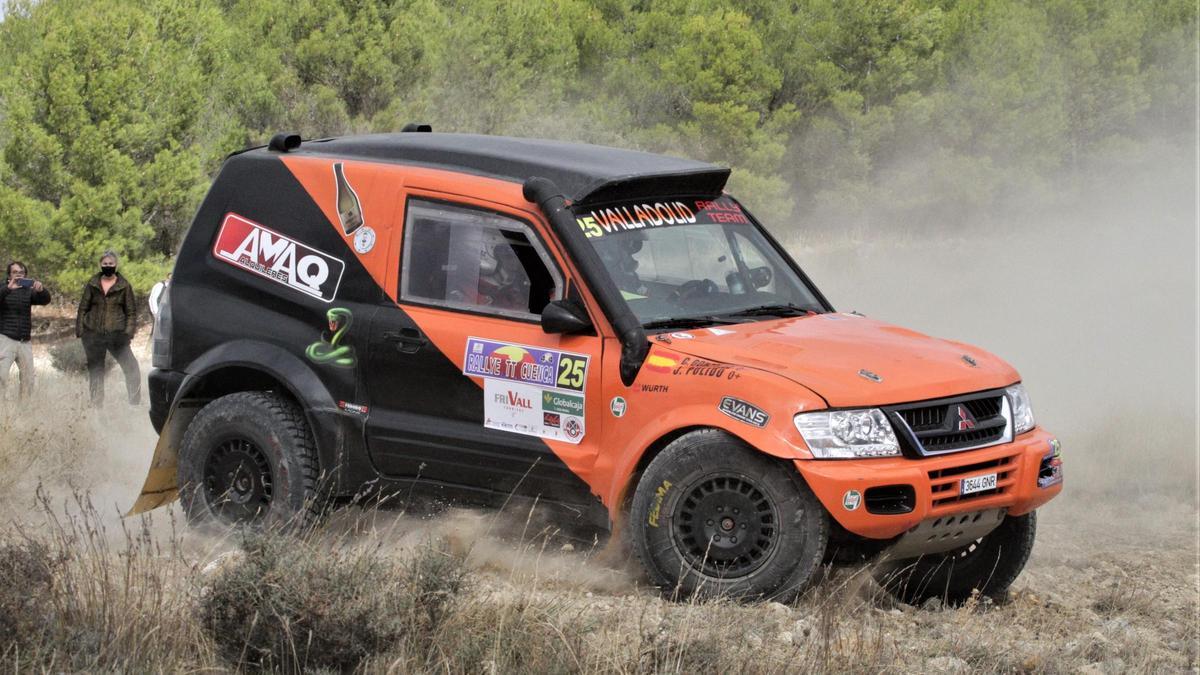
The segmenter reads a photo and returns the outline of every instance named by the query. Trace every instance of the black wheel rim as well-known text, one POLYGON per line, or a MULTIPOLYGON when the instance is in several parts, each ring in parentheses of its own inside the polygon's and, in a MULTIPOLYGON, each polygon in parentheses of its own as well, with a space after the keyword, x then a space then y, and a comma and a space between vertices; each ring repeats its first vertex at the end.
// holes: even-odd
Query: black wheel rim
POLYGON ((766 563, 777 548, 779 514, 770 498, 751 480, 742 475, 728 474, 705 477, 680 498, 672 529, 677 550, 694 570, 712 578, 731 579, 750 575, 766 563))
POLYGON ((263 516, 269 508, 273 495, 273 477, 268 459, 261 449, 251 441, 239 438, 223 441, 210 454, 206 463, 204 475, 206 497, 211 508, 220 518, 233 522, 253 521, 263 516))

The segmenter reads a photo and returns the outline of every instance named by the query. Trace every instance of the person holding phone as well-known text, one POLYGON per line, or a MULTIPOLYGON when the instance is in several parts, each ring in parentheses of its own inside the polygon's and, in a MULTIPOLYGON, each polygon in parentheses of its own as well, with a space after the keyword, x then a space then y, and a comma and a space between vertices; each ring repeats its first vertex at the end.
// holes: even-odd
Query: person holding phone
POLYGON ((19 261, 11 261, 7 268, 7 282, 0 290, 0 388, 4 385, 13 363, 17 365, 20 378, 19 394, 23 400, 32 394, 35 376, 31 340, 31 306, 36 305, 47 305, 52 298, 41 282, 27 277, 27 267, 19 261))

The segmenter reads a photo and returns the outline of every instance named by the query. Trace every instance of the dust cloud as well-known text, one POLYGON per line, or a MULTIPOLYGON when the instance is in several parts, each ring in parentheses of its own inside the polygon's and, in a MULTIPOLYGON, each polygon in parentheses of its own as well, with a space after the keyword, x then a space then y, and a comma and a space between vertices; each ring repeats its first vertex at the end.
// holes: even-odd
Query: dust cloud
POLYGON ((988 213, 923 221, 907 217, 904 224, 889 228, 887 213, 870 215, 871 226, 825 221, 802 223, 783 236, 789 250, 838 310, 852 310, 936 336, 967 342, 997 354, 1018 369, 1031 395, 1037 421, 1062 439, 1066 487, 1062 496, 1046 508, 1121 514, 1134 527, 1163 518, 1165 508, 1173 515, 1195 513, 1197 478, 1197 192, 1195 154, 1186 147, 1166 147, 1139 161, 1073 175, 1064 197, 1051 204, 1016 203, 988 213))

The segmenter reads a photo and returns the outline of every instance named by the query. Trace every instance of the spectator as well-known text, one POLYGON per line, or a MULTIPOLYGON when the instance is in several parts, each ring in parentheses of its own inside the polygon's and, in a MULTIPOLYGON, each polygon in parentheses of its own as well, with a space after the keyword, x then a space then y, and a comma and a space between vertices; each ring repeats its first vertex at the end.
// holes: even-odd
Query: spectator
POLYGON ((31 343, 31 305, 47 305, 52 298, 40 281, 28 279, 26 266, 22 262, 14 261, 7 266, 7 284, 0 289, 0 388, 4 383, 15 360, 20 374, 20 396, 23 400, 31 395, 33 389, 35 374, 31 343))
POLYGON ((126 279, 117 273, 118 257, 113 251, 105 251, 100 260, 100 272, 92 277, 84 286, 77 314, 76 335, 82 339, 88 367, 90 396, 94 406, 102 406, 104 398, 104 366, 106 354, 111 353, 121 367, 125 378, 129 403, 134 406, 140 402, 140 369, 129 346, 136 331, 137 310, 132 287, 126 279))

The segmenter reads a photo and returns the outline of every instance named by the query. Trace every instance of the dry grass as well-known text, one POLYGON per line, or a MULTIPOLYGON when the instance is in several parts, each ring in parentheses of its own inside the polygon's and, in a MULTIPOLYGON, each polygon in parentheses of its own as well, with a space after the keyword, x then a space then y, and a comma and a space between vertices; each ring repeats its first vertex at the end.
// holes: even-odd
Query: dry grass
POLYGON ((114 405, 98 417, 87 410, 84 381, 45 371, 35 400, 0 413, 0 612, 0 669, 8 671, 104 671, 137 672, 228 670, 400 672, 771 673, 799 672, 1153 672, 1197 667, 1196 531, 1192 504, 1150 495, 1096 499, 1072 486, 1067 498, 1044 509, 1035 557, 1006 604, 976 601, 954 609, 900 605, 881 593, 863 569, 838 569, 796 604, 669 603, 644 587, 635 570, 610 550, 574 550, 551 529, 534 527, 526 516, 452 511, 430 518, 400 511, 343 511, 300 539, 203 533, 176 526, 167 510, 151 519, 120 520, 118 512, 133 500, 154 440, 143 410, 114 405))

